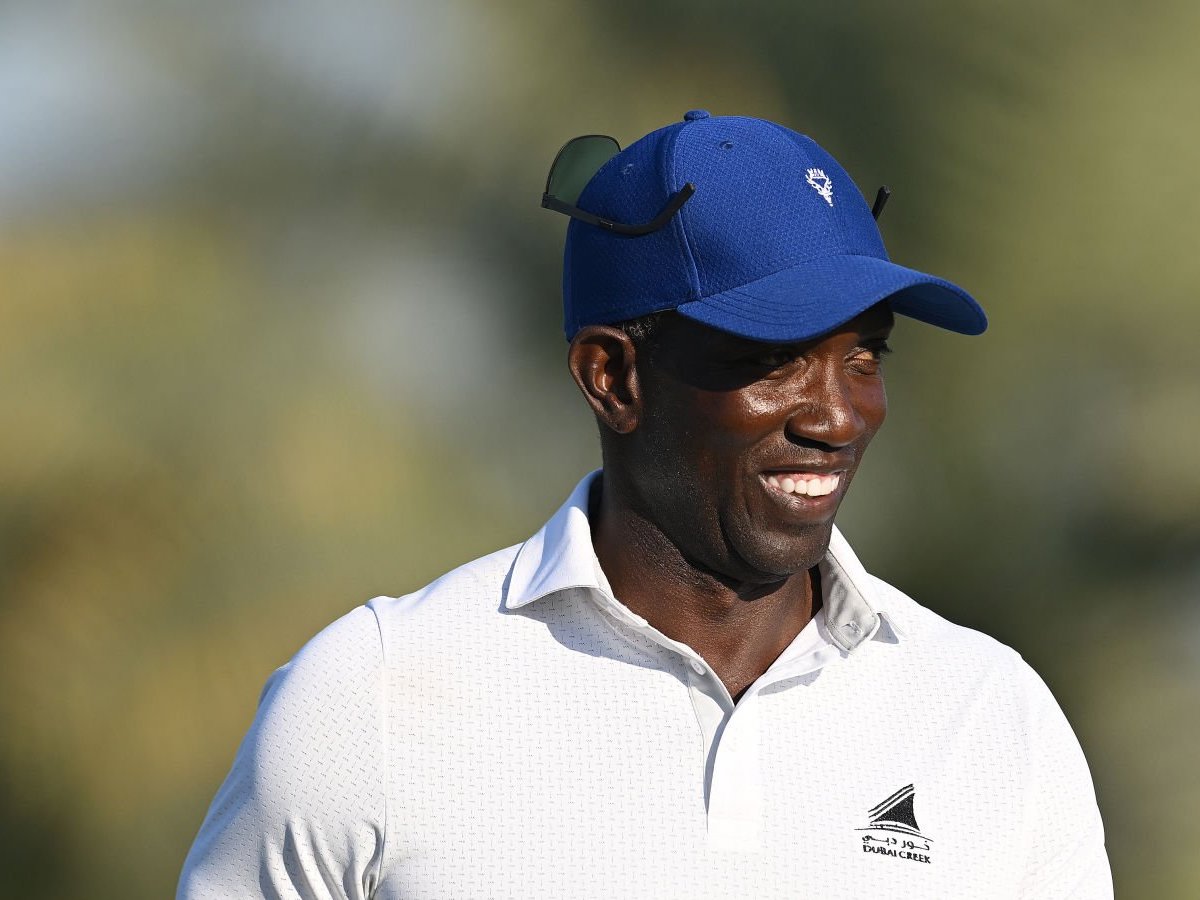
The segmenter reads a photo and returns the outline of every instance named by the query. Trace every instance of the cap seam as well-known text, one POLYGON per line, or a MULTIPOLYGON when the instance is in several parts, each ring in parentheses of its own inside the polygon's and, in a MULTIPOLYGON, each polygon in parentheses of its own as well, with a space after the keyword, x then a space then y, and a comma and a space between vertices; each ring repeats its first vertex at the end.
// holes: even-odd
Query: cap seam
MULTIPOLYGON (((762 318, 750 313, 743 308, 738 308, 737 313, 738 318, 764 325, 779 325, 791 319, 769 318, 762 318)), ((882 300, 886 300, 889 294, 878 300, 871 300, 863 304, 863 310, 867 310, 882 300)), ((842 322, 847 322, 855 316, 852 311, 842 322)), ((755 296, 744 294, 742 295, 751 300, 756 300, 755 296)), ((731 293, 743 294, 739 290, 731 290, 731 293)), ((695 302, 703 302, 702 299, 695 302)), ((705 298, 709 300, 713 298, 705 298)))
MULTIPOLYGON (((827 253, 812 255, 788 264, 763 274, 751 281, 713 292, 696 298, 698 300, 704 300, 718 295, 735 291, 764 280, 782 272, 802 266, 817 260, 840 258, 860 258, 877 260, 881 262, 891 262, 877 257, 864 254, 848 253, 827 253)), ((925 276, 932 280, 941 281, 934 276, 925 276)), ((907 268, 894 263, 890 264, 899 268, 907 268)))
MULTIPOLYGON (((699 266, 695 251, 688 237, 684 224, 688 210, 684 207, 674 219, 672 225, 677 243, 686 261, 691 299, 700 298, 699 266)), ((685 120, 672 134, 663 151, 666 158, 667 179, 666 190, 668 197, 674 193, 674 186, 679 178, 676 147, 682 131, 693 123, 685 120)))
MULTIPOLYGON (((765 318, 757 316, 745 308, 738 308, 736 312, 737 316, 745 320, 766 325, 782 325, 785 320, 778 318, 765 318)), ((890 296, 895 292, 890 292, 877 299, 870 299, 862 304, 862 311, 890 296)), ((737 288, 723 293, 736 293, 753 301, 759 298, 746 294, 737 288)), ((851 312, 843 321, 848 321, 855 314, 851 312)), ((696 303, 705 303, 702 299, 696 303)), ((704 300, 713 299, 709 297, 704 300)))

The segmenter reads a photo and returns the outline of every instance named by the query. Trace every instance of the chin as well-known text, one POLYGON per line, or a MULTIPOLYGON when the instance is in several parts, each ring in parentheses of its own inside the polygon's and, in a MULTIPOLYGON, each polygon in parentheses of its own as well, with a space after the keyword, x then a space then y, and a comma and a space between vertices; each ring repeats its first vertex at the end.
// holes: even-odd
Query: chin
POLYGON ((773 539, 764 540, 762 535, 757 535, 754 540, 733 541, 732 548, 734 553, 748 569, 761 575, 777 578, 784 578, 807 571, 819 563, 826 553, 831 539, 833 525, 832 521, 805 528, 802 533, 777 536, 773 539))

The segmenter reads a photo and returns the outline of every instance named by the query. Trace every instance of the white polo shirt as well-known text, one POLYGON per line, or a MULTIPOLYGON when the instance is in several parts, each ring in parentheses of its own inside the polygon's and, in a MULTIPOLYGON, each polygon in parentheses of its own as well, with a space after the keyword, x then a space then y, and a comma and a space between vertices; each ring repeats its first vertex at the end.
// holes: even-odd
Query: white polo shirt
POLYGON ((252 726, 187 858, 179 889, 180 898, 690 898, 1111 898, 1112 886, 1092 784, 1079 744, 1046 686, 1015 652, 981 634, 951 624, 866 572, 838 532, 821 566, 824 610, 736 703, 697 652, 655 630, 613 597, 592 549, 587 512, 592 474, 529 542, 473 561, 407 597, 375 599, 326 628, 269 679, 252 726))

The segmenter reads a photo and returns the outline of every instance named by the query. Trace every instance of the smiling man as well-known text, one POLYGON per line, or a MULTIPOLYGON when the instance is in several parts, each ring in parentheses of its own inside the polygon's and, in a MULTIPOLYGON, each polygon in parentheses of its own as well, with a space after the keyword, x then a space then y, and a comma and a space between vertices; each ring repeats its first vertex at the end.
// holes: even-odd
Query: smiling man
POLYGON ((886 410, 880 358, 886 350, 893 314, 880 302, 818 338, 772 344, 739 338, 674 314, 661 315, 653 340, 634 343, 623 330, 590 325, 576 333, 570 354, 571 371, 602 425, 604 467, 592 529, 596 554, 616 597, 663 632, 685 643, 708 663, 736 701, 813 618, 821 602, 818 565, 830 545, 834 515, 871 438, 883 422, 886 410))
POLYGON ((887 408, 881 362, 896 313, 970 335, 985 330, 985 314, 964 291, 943 280, 889 262, 868 204, 844 170, 812 140, 771 122, 694 112, 619 152, 612 140, 591 136, 568 143, 556 161, 543 204, 571 216, 563 267, 569 369, 599 424, 604 469, 585 478, 542 530, 520 545, 478 559, 406 597, 377 598, 328 627, 270 679, 255 721, 184 865, 180 897, 519 897, 1110 898, 1112 887, 1092 785, 1079 745, 1049 691, 1015 652, 980 634, 951 624, 864 570, 833 520, 887 408))

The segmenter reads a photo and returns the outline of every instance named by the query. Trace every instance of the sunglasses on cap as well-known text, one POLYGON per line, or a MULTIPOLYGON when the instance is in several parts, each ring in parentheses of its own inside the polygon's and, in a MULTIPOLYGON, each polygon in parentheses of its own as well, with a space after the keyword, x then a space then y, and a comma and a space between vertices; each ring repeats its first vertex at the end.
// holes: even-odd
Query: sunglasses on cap
MULTIPOLYGON (((648 222, 637 224, 623 223, 601 217, 580 208, 576 204, 585 187, 602 166, 621 151, 621 147, 615 138, 605 135, 584 135, 572 139, 565 143, 556 155, 548 174, 541 206, 614 233, 629 236, 644 236, 662 229, 696 191, 695 185, 689 182, 671 196, 656 216, 648 222)), ((877 221, 891 193, 890 188, 881 185, 872 208, 872 215, 877 221)))

